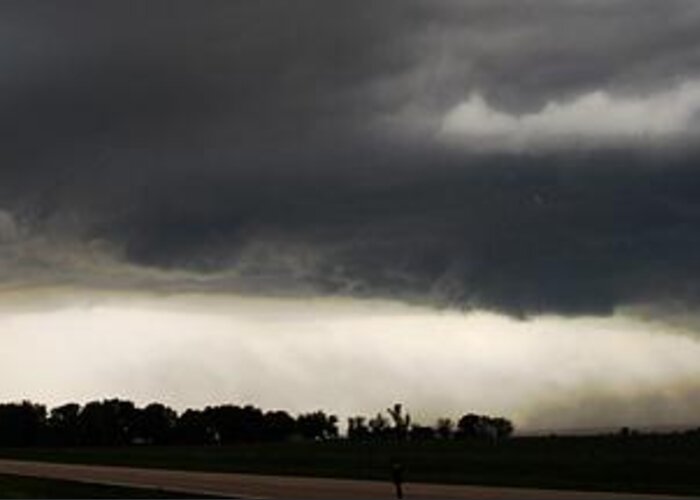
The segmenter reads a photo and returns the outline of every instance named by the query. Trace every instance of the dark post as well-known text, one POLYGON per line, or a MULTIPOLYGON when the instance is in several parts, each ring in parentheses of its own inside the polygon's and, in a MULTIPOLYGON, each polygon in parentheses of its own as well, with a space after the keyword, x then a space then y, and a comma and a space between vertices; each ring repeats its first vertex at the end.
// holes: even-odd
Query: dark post
POLYGON ((392 464, 392 468, 391 472, 392 476, 392 482, 394 483, 396 491, 396 496, 399 500, 403 498, 403 493, 402 488, 404 468, 399 462, 395 461, 392 464))

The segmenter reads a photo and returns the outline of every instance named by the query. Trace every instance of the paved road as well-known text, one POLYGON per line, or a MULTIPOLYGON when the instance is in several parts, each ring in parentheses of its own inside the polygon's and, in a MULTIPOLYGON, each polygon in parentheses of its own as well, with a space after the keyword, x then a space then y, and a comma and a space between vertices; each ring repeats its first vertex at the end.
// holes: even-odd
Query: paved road
MULTIPOLYGON (((0 473, 136 487, 229 497, 293 499, 393 499, 393 486, 388 482, 223 473, 215 473, 153 469, 64 464, 8 460, 0 460, 0 473)), ((406 483, 404 487, 405 499, 455 499, 492 500, 496 499, 537 500, 561 499, 566 500, 668 500, 689 499, 685 497, 649 495, 599 493, 471 486, 445 485, 421 483, 406 483)))

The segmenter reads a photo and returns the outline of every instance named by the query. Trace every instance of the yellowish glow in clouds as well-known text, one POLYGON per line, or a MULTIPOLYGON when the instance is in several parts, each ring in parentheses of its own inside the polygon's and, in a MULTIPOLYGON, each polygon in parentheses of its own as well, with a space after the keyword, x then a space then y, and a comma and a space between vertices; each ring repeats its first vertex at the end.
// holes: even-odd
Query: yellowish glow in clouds
POLYGON ((224 402, 247 403, 299 412, 321 408, 343 415, 376 413, 396 401, 405 403, 417 419, 429 423, 442 414, 455 417, 472 410, 507 415, 526 428, 694 422, 700 420, 700 405, 689 400, 700 392, 700 343, 691 336, 660 333, 652 325, 620 317, 596 319, 571 319, 544 317, 524 322, 489 313, 443 312, 385 302, 346 300, 272 300, 229 297, 182 296, 169 298, 123 297, 100 298, 92 304, 16 313, 6 307, 0 314, 0 400, 30 399, 54 405, 69 401, 118 396, 144 403, 157 399, 180 409, 224 402))

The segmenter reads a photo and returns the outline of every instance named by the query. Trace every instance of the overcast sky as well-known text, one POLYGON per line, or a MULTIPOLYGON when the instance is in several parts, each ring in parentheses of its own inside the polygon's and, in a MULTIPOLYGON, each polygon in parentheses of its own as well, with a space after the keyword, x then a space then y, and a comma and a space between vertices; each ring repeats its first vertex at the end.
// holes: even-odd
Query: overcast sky
POLYGON ((275 366, 281 357, 316 381, 329 367, 293 353, 342 351, 343 392, 351 394, 338 411, 350 412, 405 399, 426 415, 479 408, 513 414, 531 425, 557 426, 616 423, 611 408, 622 404, 635 422, 697 421, 700 409, 688 402, 700 387, 693 363, 679 362, 664 372, 666 358, 642 354, 665 349, 681 357, 700 352, 700 169, 700 5, 694 0, 383 1, 372 3, 313 1, 60 1, 9 0, 0 4, 0 351, 4 353, 0 399, 107 396, 107 391, 145 399, 166 399, 176 406, 243 399, 296 408, 342 401, 322 396, 332 390, 308 383, 293 403, 275 366), (108 346, 114 373, 126 373, 130 366, 118 352, 143 352, 147 336, 162 356, 132 355, 140 381, 96 375, 97 368, 80 365, 71 381, 48 383, 93 346, 108 346), (553 345, 588 358, 585 370, 559 366, 576 391, 549 392, 556 401, 537 400, 554 382, 535 368, 553 345), (211 336, 225 324, 238 333, 225 344, 244 358, 210 378, 225 349, 211 336), (515 374, 524 382, 517 394, 485 396, 475 386, 515 374), (418 388, 410 352, 435 366, 435 389, 418 388), (362 374, 379 366, 389 371, 378 397, 363 394, 362 374), (374 338, 371 361, 349 346, 349 331, 374 338), (19 376, 23 366, 41 352, 45 374, 19 376), (464 336, 450 348, 465 356, 445 360, 445 331, 464 336), (181 366, 184 379, 157 378, 162 366, 181 366), (488 343, 476 364, 466 346, 476 338, 488 343), (171 316, 191 301, 197 304, 187 321, 171 316), (198 348, 177 349, 189 335, 199 335, 198 348), (523 341, 533 356, 507 357, 523 341), (559 421, 537 417, 557 406, 559 421), (262 316, 285 317, 271 328, 262 316), (582 419, 581 400, 595 403, 582 419), (342 328, 342 343, 325 331, 342 328), (267 313, 247 316, 249 303, 267 313), (57 338, 67 349, 52 357, 57 338), (595 376, 610 373, 609 386, 595 376))

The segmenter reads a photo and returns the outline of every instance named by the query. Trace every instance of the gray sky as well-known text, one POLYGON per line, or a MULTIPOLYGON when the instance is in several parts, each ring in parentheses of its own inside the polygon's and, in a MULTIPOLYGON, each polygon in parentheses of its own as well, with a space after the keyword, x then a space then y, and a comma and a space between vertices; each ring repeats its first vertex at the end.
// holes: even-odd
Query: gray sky
MULTIPOLYGON (((353 2, 106 1, 102 2, 16 0, 0 4, 0 160, 0 312, 5 317, 39 314, 50 325, 53 313, 77 310, 92 318, 93 298, 161 297, 166 307, 180 296, 196 296, 202 301, 280 300, 303 309, 315 300, 342 300, 362 311, 366 303, 410 306, 436 315, 461 314, 467 323, 478 314, 494 314, 510 335, 543 318, 559 318, 581 343, 588 340, 577 321, 601 320, 617 333, 620 322, 635 321, 671 342, 696 342, 700 268, 700 174, 697 170, 700 118, 700 8, 695 1, 382 1, 370 7, 353 2)), ((661 397, 666 385, 637 398, 674 406, 672 420, 698 417, 698 410, 681 405, 683 396, 661 397)), ((30 351, 17 338, 1 330, 0 342, 14 343, 17 363, 30 351)), ((616 399, 611 392, 595 390, 601 416, 616 399)), ((398 390, 413 383, 402 374, 390 386, 398 390)), ((691 394, 699 386, 664 378, 691 394)), ((421 408, 456 406, 422 399, 421 408)), ((218 377, 227 388, 235 372, 218 377)), ((533 375, 532 388, 546 383, 533 375)), ((33 322, 25 331, 44 330, 33 322)), ((506 374, 509 363, 495 364, 506 374)))

